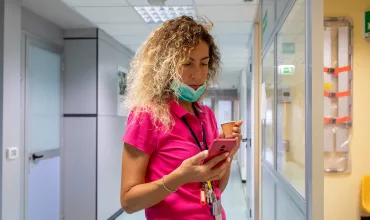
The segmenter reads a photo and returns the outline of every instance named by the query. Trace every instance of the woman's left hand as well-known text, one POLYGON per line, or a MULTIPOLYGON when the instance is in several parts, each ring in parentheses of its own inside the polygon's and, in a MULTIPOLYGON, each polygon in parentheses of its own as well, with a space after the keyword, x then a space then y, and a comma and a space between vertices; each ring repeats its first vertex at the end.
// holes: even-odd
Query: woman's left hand
MULTIPOLYGON (((233 128, 233 132, 232 136, 234 137, 236 141, 236 145, 230 153, 229 157, 231 161, 233 158, 233 157, 236 153, 240 147, 240 141, 242 140, 241 129, 241 125, 244 123, 242 122, 244 121, 240 120, 236 122, 233 128)), ((219 134, 219 138, 226 138, 222 130, 219 134)))

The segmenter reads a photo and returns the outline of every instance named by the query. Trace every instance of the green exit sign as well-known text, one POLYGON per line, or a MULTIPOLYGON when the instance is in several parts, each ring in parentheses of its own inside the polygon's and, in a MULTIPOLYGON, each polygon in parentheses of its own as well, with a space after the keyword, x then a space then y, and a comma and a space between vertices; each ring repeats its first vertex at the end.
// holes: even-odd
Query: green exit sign
POLYGON ((278 68, 278 74, 281 75, 290 75, 294 74, 295 70, 295 66, 293 65, 279 65, 278 68))
POLYGON ((364 19, 365 23, 364 21, 364 35, 365 39, 370 39, 370 11, 366 11, 368 12, 365 12, 364 19))

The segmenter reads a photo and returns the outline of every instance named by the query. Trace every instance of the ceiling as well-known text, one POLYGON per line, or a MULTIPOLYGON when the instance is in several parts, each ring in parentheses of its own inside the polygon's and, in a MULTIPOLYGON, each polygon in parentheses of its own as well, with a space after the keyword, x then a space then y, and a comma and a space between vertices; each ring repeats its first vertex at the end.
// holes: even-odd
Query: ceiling
POLYGON ((69 7, 59 0, 21 0, 22 6, 37 14, 64 29, 88 28, 93 27, 97 27, 87 19, 78 13, 70 9, 69 7))
MULTIPOLYGON (((248 56, 247 43, 250 35, 258 4, 258 0, 247 3, 242 0, 166 0, 166 6, 193 6, 198 16, 205 16, 211 20, 214 24, 214 28, 211 32, 215 38, 216 42, 220 49, 223 66, 222 75, 231 75, 239 77, 240 71, 245 67, 248 56)), ((135 6, 148 6, 147 0, 62 0, 73 9, 92 23, 96 25, 132 51, 135 52, 153 30, 157 28, 160 24, 147 24, 133 8, 135 6)), ((240 83, 235 78, 236 86, 240 83)))

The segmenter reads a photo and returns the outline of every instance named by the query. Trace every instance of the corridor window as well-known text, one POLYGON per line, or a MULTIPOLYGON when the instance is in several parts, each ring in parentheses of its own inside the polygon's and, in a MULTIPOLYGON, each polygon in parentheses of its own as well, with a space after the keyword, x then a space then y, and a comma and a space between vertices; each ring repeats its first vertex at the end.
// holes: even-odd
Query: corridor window
POLYGON ((263 81, 265 85, 266 97, 266 101, 265 118, 262 122, 263 158, 272 165, 274 166, 275 139, 274 128, 275 103, 274 86, 275 82, 274 78, 275 70, 275 65, 274 56, 275 52, 274 48, 274 44, 272 44, 263 59, 262 71, 263 71, 262 75, 263 81))
POLYGON ((277 169, 288 182, 303 196, 305 195, 305 18, 304 1, 297 1, 291 11, 277 36, 277 104, 276 108, 277 118, 276 124, 277 130, 276 144, 277 150, 277 169))

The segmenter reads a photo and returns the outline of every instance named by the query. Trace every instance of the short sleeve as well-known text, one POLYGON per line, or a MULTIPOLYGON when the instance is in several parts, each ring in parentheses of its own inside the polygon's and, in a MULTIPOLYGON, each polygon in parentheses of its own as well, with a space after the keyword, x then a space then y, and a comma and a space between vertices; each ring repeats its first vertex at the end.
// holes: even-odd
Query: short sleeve
POLYGON ((128 118, 126 126, 126 131, 122 139, 122 141, 144 152, 150 156, 153 153, 157 146, 157 130, 153 124, 151 119, 151 115, 148 113, 142 113, 135 117, 132 111, 128 118))

